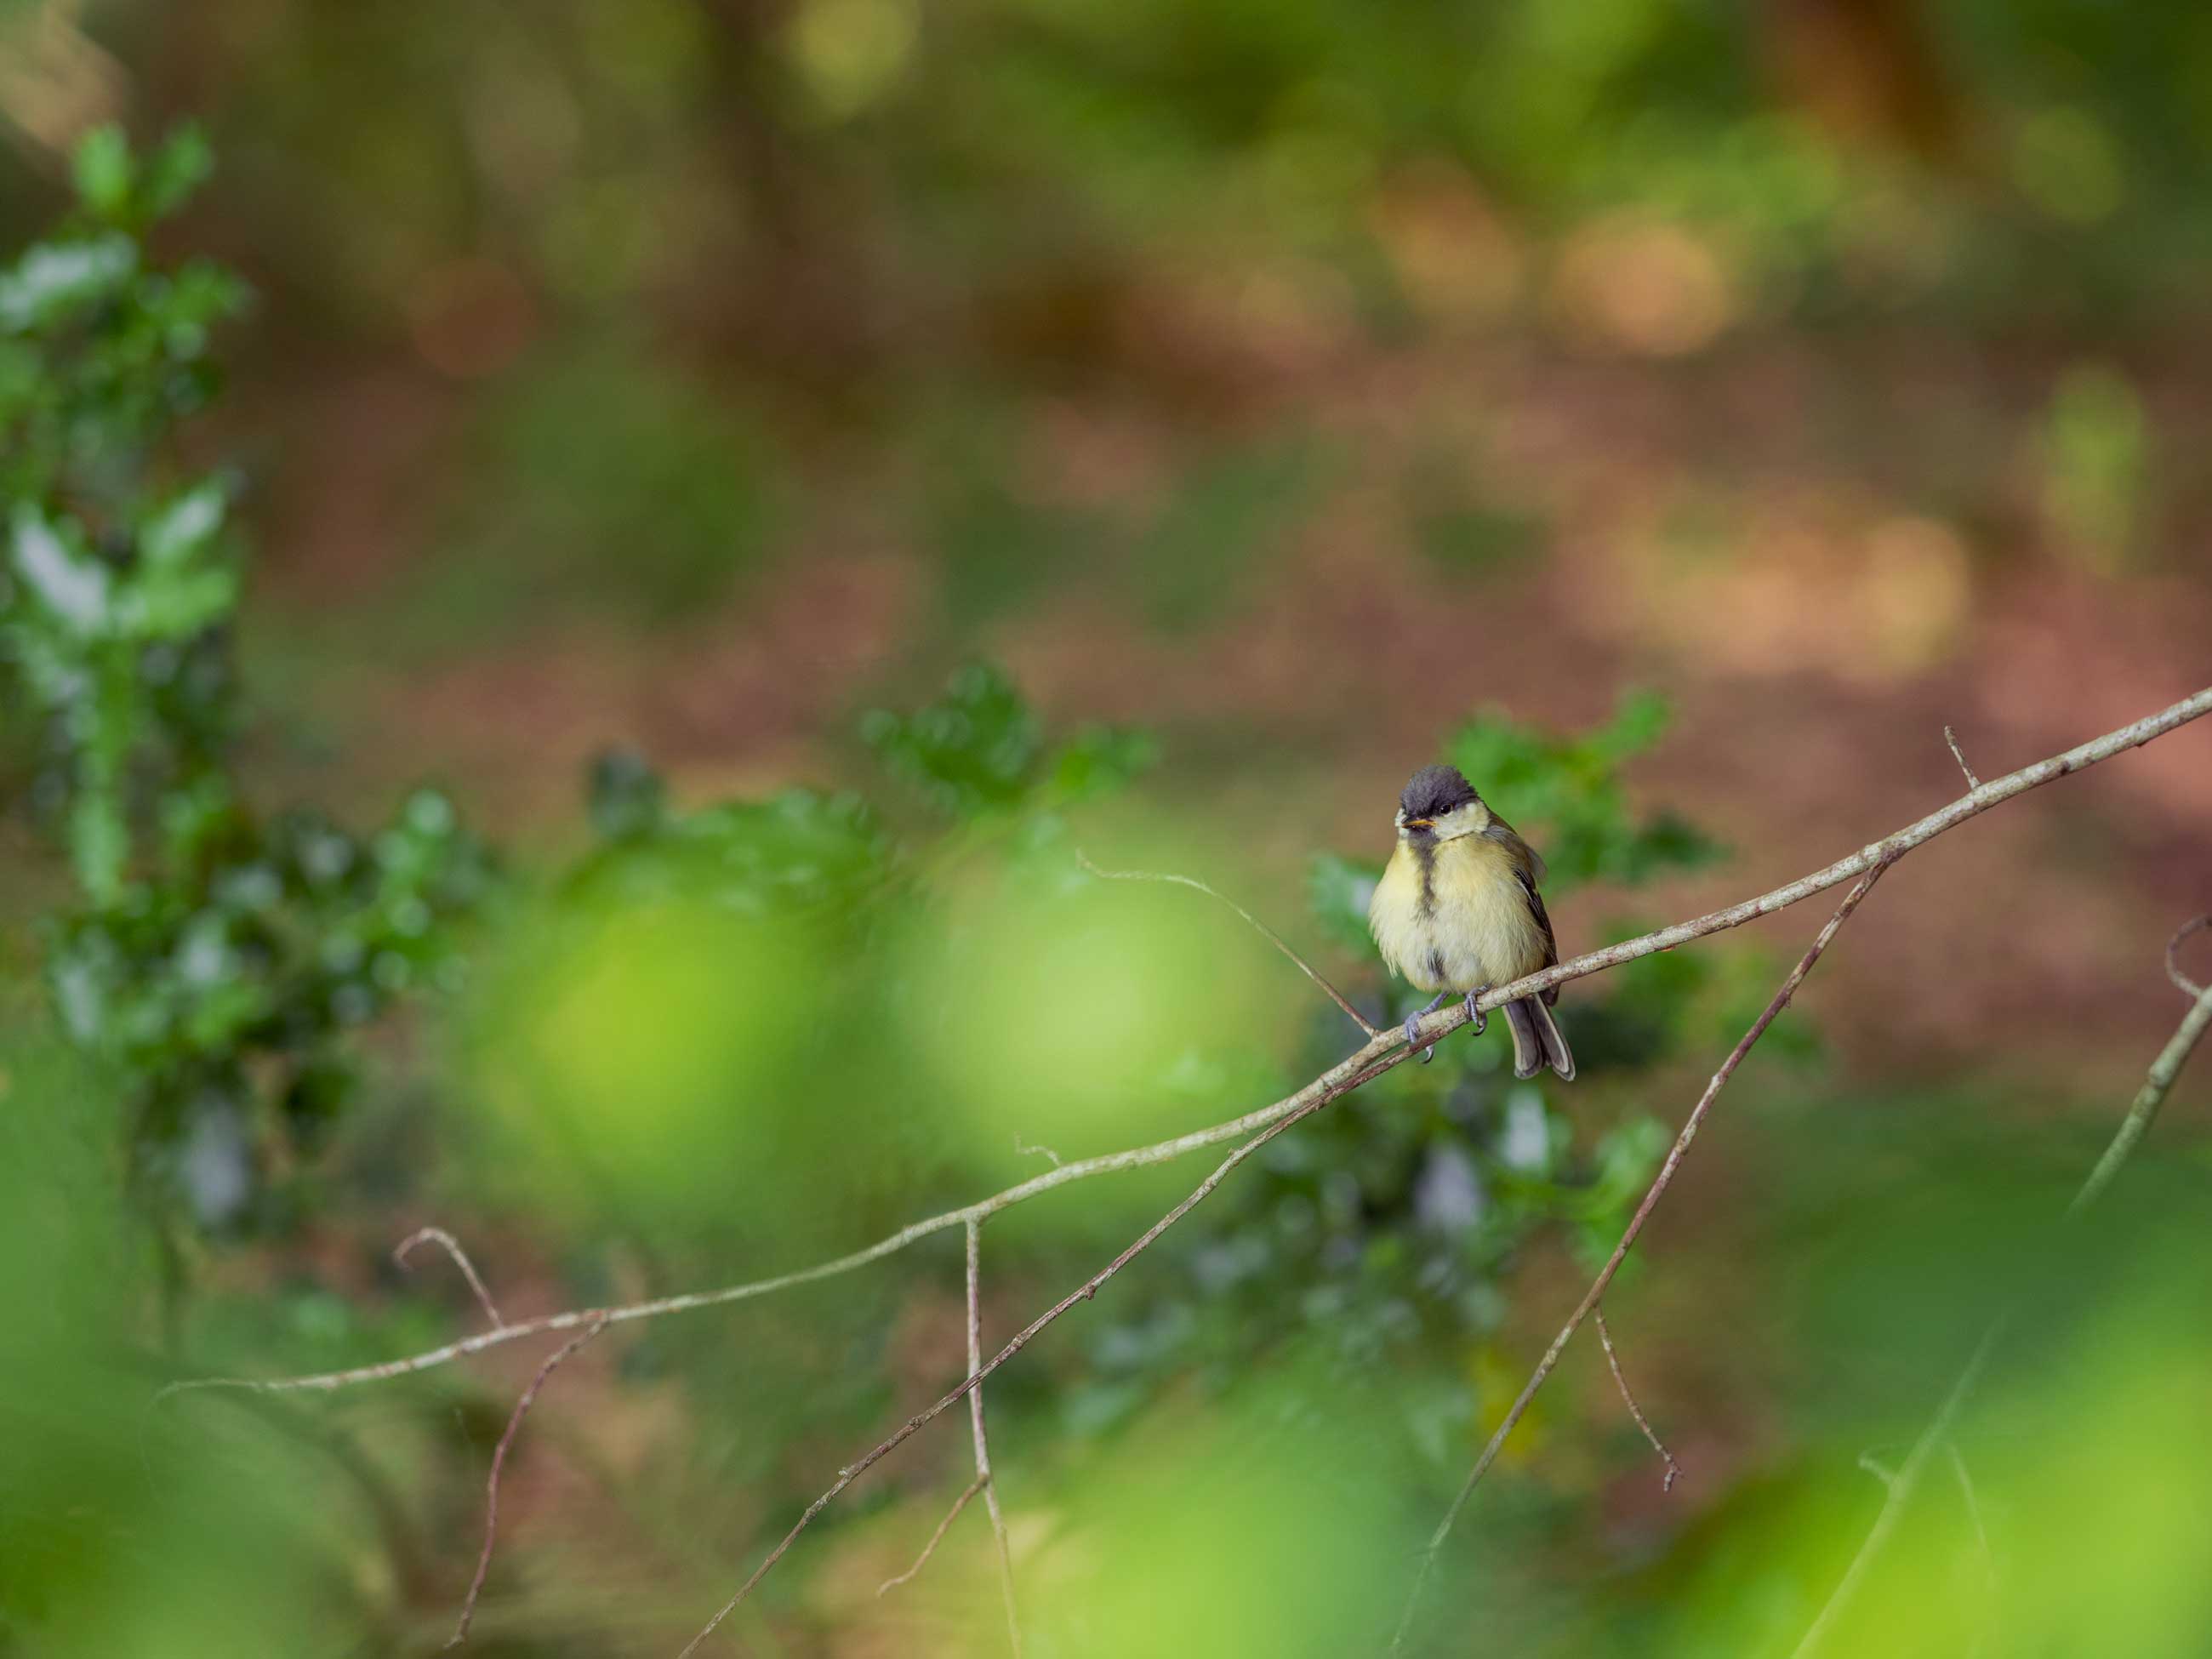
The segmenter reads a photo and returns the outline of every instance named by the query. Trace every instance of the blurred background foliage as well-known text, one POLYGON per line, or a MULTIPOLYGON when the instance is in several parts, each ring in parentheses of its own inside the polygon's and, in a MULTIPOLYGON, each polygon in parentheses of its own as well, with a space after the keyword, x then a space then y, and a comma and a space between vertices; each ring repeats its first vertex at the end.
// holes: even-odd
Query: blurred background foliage
MULTIPOLYGON (((1957 792, 1945 721, 1985 777, 2170 701, 2205 678, 2204 295, 2212 292, 2212 25, 2183 5, 1524 0, 1480 7, 1078 0, 634 0, 622 7, 0 0, 0 1654, 404 1653, 442 1645, 479 1537, 484 1463, 537 1355, 520 1352, 331 1398, 151 1400, 171 1376, 343 1366, 447 1340, 477 1316, 448 1272, 385 1254, 426 1218, 466 1237, 511 1317, 794 1268, 1045 1168, 1249 1111, 1340 1056, 1350 1024, 1228 913, 1188 890, 1097 880, 1081 860, 1200 874, 1285 931, 1379 1019, 1403 1017, 1363 928, 1391 798, 1415 764, 1451 759, 1542 849, 1570 951, 1802 872, 1957 792)), ((2194 730, 1932 846, 1893 875, 1752 1062, 1611 1304, 1626 1365, 1688 1474, 1670 1495, 1594 1351, 1571 1353, 1444 1559, 1418 1640, 1432 1653, 1787 1653, 1865 1529, 1893 1463, 1996 1307, 2034 1309, 1836 1651, 2189 1654, 2206 1646, 2201 1121, 2183 1090, 2111 1215, 2054 1244, 2048 1227, 2176 1014, 2154 943, 2202 904, 2212 752, 2194 730)), ((988 1391, 1031 1654, 1342 1655, 1388 1629, 1418 1544, 1643 1186, 1686 1103, 1815 924, 1790 919, 1569 988, 1574 1088, 1513 1083, 1500 1036, 1455 1040, 1284 1137, 988 1391)), ((477 1646, 509 1654, 672 1652, 837 1466, 962 1370, 960 1273, 942 1239, 855 1276, 611 1335, 560 1373, 512 1464, 477 1646)), ((968 1476, 950 1425, 851 1492, 738 1624, 763 1653, 973 1655, 1001 1646, 988 1540, 971 1516, 921 1580, 878 1601, 968 1476)), ((1197 1178, 1182 1166, 1079 1183, 985 1232, 987 1340, 1091 1273, 1197 1178)))

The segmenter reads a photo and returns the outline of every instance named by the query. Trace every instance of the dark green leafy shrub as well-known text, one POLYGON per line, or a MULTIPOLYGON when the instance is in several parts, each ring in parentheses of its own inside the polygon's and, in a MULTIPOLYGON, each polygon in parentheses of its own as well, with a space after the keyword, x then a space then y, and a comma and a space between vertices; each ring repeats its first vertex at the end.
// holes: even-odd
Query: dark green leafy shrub
POLYGON ((1106 727, 1085 728, 1056 748, 1046 744, 1036 714, 1000 670, 978 664, 960 672, 943 698, 908 716, 876 710, 863 721, 862 735, 887 766, 918 787, 935 808, 955 818, 979 819, 1026 805, 1060 805, 1112 792, 1152 763, 1155 747, 1143 733, 1106 727))
MULTIPOLYGON (((1481 1346, 1505 1316, 1507 1278, 1520 1251, 1543 1230, 1558 1227, 1583 1255, 1608 1249, 1667 1144, 1663 1125, 1639 1113, 1584 1139, 1541 1085, 1511 1079, 1502 1033, 1444 1044, 1430 1066, 1402 1066, 1267 1148, 1253 1170, 1218 1194, 1175 1267, 1153 1269, 1175 1279, 1138 1321, 1108 1330, 1093 1345, 1094 1373, 1073 1406, 1077 1419, 1101 1425, 1138 1406, 1162 1377, 1194 1371, 1227 1382, 1257 1348, 1315 1340, 1356 1373, 1385 1361, 1426 1381, 1407 1387, 1406 1431, 1421 1452, 1454 1464, 1475 1414, 1503 1407, 1485 1396, 1481 1346)), ((1620 771, 1663 733, 1668 711, 1656 696, 1630 696, 1609 724, 1577 737, 1559 737, 1491 712, 1462 725, 1442 749, 1546 854, 1553 894, 1598 879, 1631 889, 1721 857, 1717 845, 1675 817, 1632 812, 1620 771)), ((1727 969, 1709 958, 1660 955, 1577 988, 1560 1011, 1588 1079, 1603 1082, 1661 1060, 1738 1005, 1727 969)), ((1380 863, 1327 853, 1310 860, 1308 894, 1315 922, 1384 987, 1381 1015, 1393 1021, 1423 1000, 1382 979, 1364 918, 1380 863)), ((1296 1076, 1255 1079, 1245 1067, 1212 1067, 1224 1113, 1318 1070, 1347 1047, 1348 1026, 1333 1009, 1315 1012, 1296 1076)))
POLYGON ((64 846, 76 894, 45 927, 46 973, 64 1030, 121 1079, 134 1170, 157 1213, 181 1203, 204 1225, 269 1217, 268 1152, 280 1140, 310 1142, 345 1097, 352 1072, 341 1038, 405 994, 449 980, 456 968, 449 924, 475 904, 486 877, 481 854, 442 794, 417 793, 384 830, 363 838, 305 810, 261 819, 245 805, 228 770, 228 749, 239 720, 228 635, 240 598, 243 550, 231 515, 237 479, 184 471, 173 450, 174 428, 216 391, 210 333, 245 300, 236 279, 205 261, 162 268, 144 239, 208 173, 206 145, 188 131, 142 159, 111 129, 80 146, 77 216, 0 274, 0 482, 6 537, 0 627, 12 712, 35 746, 28 800, 64 846))

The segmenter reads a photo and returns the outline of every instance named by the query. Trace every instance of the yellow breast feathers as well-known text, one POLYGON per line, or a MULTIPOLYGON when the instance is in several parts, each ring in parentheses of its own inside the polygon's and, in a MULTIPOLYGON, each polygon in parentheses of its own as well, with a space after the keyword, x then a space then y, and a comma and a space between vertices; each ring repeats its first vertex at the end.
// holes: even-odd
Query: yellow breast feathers
POLYGON ((1535 909, 1516 850, 1520 842, 1474 833, 1438 841, 1401 839, 1375 890, 1370 907, 1370 930, 1387 965, 1425 992, 1462 991, 1500 985, 1540 969, 1554 959, 1552 941, 1535 909))

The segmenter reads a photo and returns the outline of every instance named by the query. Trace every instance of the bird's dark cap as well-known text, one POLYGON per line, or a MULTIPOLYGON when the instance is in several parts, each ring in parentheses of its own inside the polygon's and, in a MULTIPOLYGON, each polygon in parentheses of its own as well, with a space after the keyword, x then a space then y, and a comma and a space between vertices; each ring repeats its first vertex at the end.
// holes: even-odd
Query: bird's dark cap
POLYGON ((1401 793, 1401 806, 1408 819, 1433 819, 1477 800, 1476 793, 1459 769, 1447 765, 1432 765, 1416 771, 1401 793))

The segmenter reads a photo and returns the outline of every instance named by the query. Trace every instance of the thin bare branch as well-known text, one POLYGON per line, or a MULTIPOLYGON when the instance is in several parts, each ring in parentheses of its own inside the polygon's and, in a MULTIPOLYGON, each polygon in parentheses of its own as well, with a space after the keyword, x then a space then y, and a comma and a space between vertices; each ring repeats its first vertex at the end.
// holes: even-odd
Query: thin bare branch
MULTIPOLYGON (((1020 1659, 1022 1650, 1009 1537, 992 1469, 985 1425, 982 1389, 979 1383, 969 1395, 976 1480, 981 1484, 996 1545, 1010 1650, 1015 1659, 1020 1659)), ((970 1220, 966 1230, 968 1365, 971 1373, 980 1372, 982 1362, 981 1326, 980 1253, 981 1222, 970 1220)))
POLYGON ((1886 1486, 1893 1485, 1897 1473, 1869 1453, 1862 1453, 1857 1459, 1857 1467, 1880 1481, 1886 1486))
POLYGON ((1055 1169, 1064 1167, 1064 1161, 1052 1148, 1041 1145, 1028 1145, 1018 1133, 1014 1139, 1014 1149, 1018 1156, 1042 1156, 1055 1169))
POLYGON ((911 1582, 927 1565, 952 1524, 986 1484, 986 1476, 978 1474, 954 1502, 912 1565, 905 1571, 883 1582, 876 1593, 879 1598, 892 1589, 911 1582))
POLYGON ((2185 1063, 2212 1021, 2212 987, 2201 991, 2172 1036, 2153 1063, 2104 1153, 2068 1206, 2064 1219, 2074 1220, 2098 1200, 2150 1127, 2185 1063))
POLYGON ((1656 1433, 1632 1393, 1619 1360, 1601 1303, 1591 1310, 1603 1351, 1625 1405, 1649 1443, 1665 1465, 1662 1492, 1669 1492, 1681 1473, 1680 1467, 1656 1433))
POLYGON ((1598 1305, 1684 1159, 1716 1098, 1741 1063, 1788 1003, 1834 937, 1889 866, 1886 859, 1864 872, 1709 1083, 1610 1256, 1555 1338, 1483 1449, 1426 1546, 1390 1646, 1392 1653, 1401 1651, 1428 1577, 1454 1525, 1478 1484, 1495 1462, 1506 1440, 1556 1366, 1571 1338, 1598 1305))
MULTIPOLYGON (((1881 1510, 1836 1588, 1795 1650, 1792 1659, 1807 1659, 1818 1650, 1852 1601, 1901 1519, 1937 1449, 1949 1443, 1962 1413, 2013 1319, 2014 1310, 2008 1308, 1986 1328, 1967 1362, 1893 1479, 1881 1510)), ((2072 1222, 2098 1200, 2148 1129, 2187 1060, 2212 1023, 2212 988, 2200 994, 2150 1067, 2107 1147, 2061 1218, 2072 1222)))
MULTIPOLYGON (((1378 1075, 1419 1048, 1432 1046, 1471 1018, 1462 1000, 1416 1022, 1415 1042, 1407 1048, 1398 1028, 1381 1033, 1300 1091, 1243 1116, 1142 1147, 1067 1163, 972 1204, 917 1221, 868 1247, 794 1272, 713 1290, 661 1297, 604 1310, 608 1323, 618 1323, 726 1305, 851 1272, 895 1254, 927 1236, 981 1219, 1074 1181, 1160 1164, 1244 1137, 1310 1111, 1346 1077, 1378 1075)), ((1486 993, 1475 1005, 1482 1011, 1766 916, 1856 877, 2009 799, 2153 740, 2212 711, 2210 688, 2152 715, 1981 787, 1940 810, 1814 872, 1740 903, 1575 957, 1486 993)), ((327 1390, 416 1374, 524 1338, 580 1328, 597 1314, 574 1310, 510 1325, 386 1362, 323 1373, 278 1378, 211 1377, 172 1382, 160 1396, 204 1389, 240 1389, 261 1391, 327 1390)))
POLYGON ((552 1372, 606 1328, 606 1319, 601 1318, 548 1356, 517 1402, 494 1452, 488 1480, 485 1533, 477 1566, 453 1634, 445 1646, 451 1648, 465 1644, 488 1573, 495 1540, 500 1491, 505 1461, 524 1419, 552 1372))
POLYGON ((448 1231, 434 1226, 425 1226, 403 1241, 393 1249, 394 1261, 404 1269, 410 1268, 409 1255, 421 1243, 434 1243, 441 1246, 453 1261, 464 1276, 495 1331, 505 1328, 506 1323, 477 1271, 457 1239, 448 1231))
POLYGON ((1075 854, 1079 866, 1097 878, 1116 881, 1145 881, 1181 885, 1207 894, 1231 909, 1263 936, 1312 981, 1372 1040, 1382 1034, 1357 1007, 1280 936, 1243 907, 1202 880, 1176 873, 1136 871, 1109 871, 1096 866, 1080 848, 1075 854))
POLYGON ((963 1398, 1078 1303, 1091 1299, 1103 1285, 1218 1188, 1233 1170, 1267 1143, 1303 1120, 1404 1059, 1402 1051, 1346 1073, 1343 1066, 1332 1069, 1330 1085, 1236 1148, 1206 1179, 1103 1267, 1018 1332, 996 1354, 945 1395, 909 1419, 854 1462, 840 1470, 836 1482, 816 1498, 739 1589, 682 1651, 678 1659, 694 1653, 741 1604, 811 1522, 857 1478, 963 1398))
POLYGON ((2184 924, 2169 940, 2166 948, 2165 961, 2169 977, 2184 995, 2194 999, 2203 995, 2204 989, 2188 978, 2180 969, 2178 959, 2179 947, 2192 934, 2212 927, 2212 914, 2200 915, 2184 924))
POLYGON ((1966 759, 1953 727, 1947 723, 1942 729, 1945 739, 1966 780, 1971 789, 1979 789, 1981 782, 1966 759))

